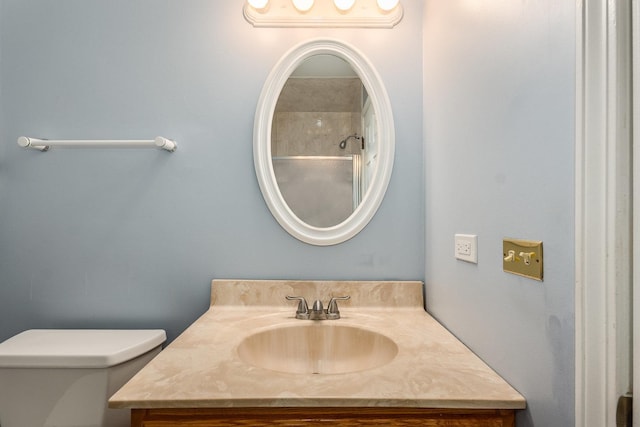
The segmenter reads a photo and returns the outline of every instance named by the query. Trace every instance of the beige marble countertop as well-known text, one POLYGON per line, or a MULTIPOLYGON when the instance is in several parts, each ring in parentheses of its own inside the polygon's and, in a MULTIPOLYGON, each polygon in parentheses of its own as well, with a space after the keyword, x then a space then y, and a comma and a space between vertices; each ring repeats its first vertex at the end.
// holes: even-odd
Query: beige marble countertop
POLYGON ((423 309, 422 282, 342 282, 213 280, 210 309, 156 357, 110 399, 109 406, 115 408, 168 408, 308 406, 356 407, 362 406, 440 408, 521 409, 527 405, 524 398, 423 309), (237 347, 245 337, 260 331, 312 321, 295 319, 296 301, 285 301, 285 295, 303 295, 311 305, 315 299, 320 299, 326 304, 330 296, 351 295, 350 301, 340 301, 341 319, 320 321, 377 331, 392 339, 398 345, 398 353, 392 361, 380 367, 357 372, 319 375, 282 373, 248 365, 239 359, 237 347))

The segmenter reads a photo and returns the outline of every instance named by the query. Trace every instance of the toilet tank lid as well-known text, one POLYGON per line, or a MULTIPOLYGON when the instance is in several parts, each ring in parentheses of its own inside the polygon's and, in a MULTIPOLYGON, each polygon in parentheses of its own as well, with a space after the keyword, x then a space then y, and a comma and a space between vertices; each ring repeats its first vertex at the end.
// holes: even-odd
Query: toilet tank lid
POLYGON ((116 365, 133 359, 164 343, 166 339, 166 334, 164 330, 104 330, 88 329, 76 330, 35 329, 25 331, 5 341, 0 344, 0 368, 104 368, 116 365))

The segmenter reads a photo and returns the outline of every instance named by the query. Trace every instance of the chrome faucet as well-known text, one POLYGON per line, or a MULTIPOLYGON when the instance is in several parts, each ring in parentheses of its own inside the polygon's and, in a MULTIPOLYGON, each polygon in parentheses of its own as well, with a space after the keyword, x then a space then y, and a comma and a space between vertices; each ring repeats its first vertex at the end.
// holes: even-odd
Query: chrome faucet
POLYGON ((320 300, 316 300, 313 305, 312 308, 309 319, 312 320, 326 320, 327 316, 322 303, 320 300))
POLYGON ((308 306, 306 301, 304 297, 290 296, 286 296, 287 301, 288 300, 298 300, 299 302, 296 313, 296 318, 305 320, 309 319, 309 315, 310 317, 308 306))
POLYGON ((340 318, 340 314, 337 303, 336 301, 341 300, 349 300, 351 296, 346 296, 342 297, 335 297, 331 298, 326 312, 327 319, 332 320, 338 319, 340 318))
POLYGON ((295 316, 297 319, 310 320, 335 320, 340 318, 340 314, 337 303, 338 300, 346 300, 350 299, 350 296, 338 297, 332 297, 329 302, 328 308, 324 310, 322 300, 315 300, 311 310, 309 310, 305 297, 293 296, 286 296, 286 300, 295 300, 299 301, 295 316))

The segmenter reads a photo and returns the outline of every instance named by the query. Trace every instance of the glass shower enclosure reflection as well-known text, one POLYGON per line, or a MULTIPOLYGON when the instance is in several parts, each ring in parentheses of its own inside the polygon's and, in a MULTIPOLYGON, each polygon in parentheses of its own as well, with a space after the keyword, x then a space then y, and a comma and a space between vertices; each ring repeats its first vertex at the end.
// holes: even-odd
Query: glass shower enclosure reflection
POLYGON ((334 226, 341 223, 350 216, 361 201, 362 186, 361 155, 352 155, 350 156, 287 156, 273 157, 273 164, 274 172, 281 193, 288 206, 300 220, 312 226, 323 228, 334 226))

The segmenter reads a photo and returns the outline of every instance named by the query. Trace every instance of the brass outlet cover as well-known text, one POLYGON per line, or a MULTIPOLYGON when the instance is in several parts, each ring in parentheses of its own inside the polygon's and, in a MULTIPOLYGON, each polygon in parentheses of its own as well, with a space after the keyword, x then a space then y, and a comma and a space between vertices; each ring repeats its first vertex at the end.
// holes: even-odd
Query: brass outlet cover
POLYGON ((541 281, 543 280, 543 260, 542 241, 535 241, 506 238, 503 241, 503 271, 541 281))

